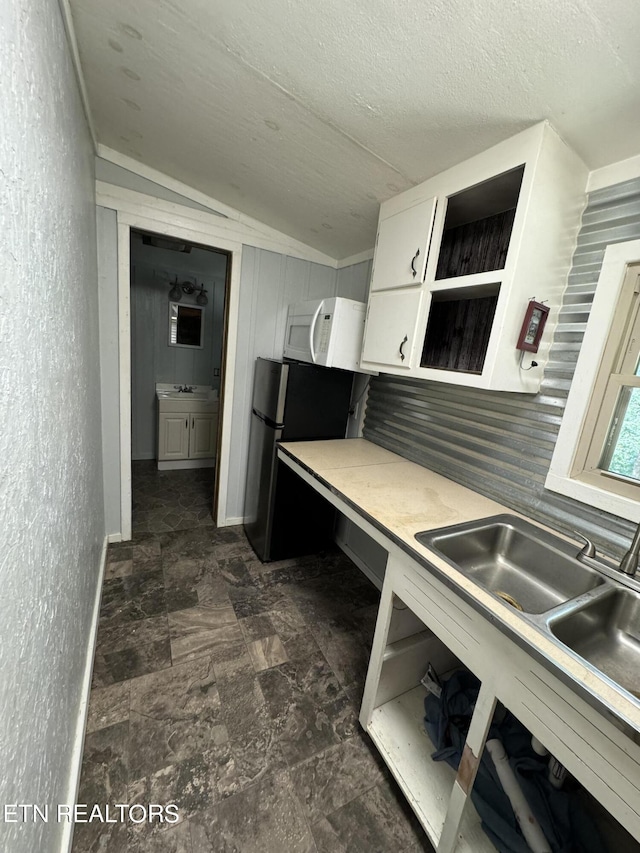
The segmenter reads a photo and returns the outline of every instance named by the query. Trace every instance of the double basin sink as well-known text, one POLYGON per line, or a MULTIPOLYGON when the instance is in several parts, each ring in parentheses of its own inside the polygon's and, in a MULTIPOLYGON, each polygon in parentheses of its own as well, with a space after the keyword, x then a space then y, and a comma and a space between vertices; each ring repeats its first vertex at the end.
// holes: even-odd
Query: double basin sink
POLYGON ((501 515, 417 534, 416 539, 445 559, 454 568, 516 609, 524 619, 535 625, 557 643, 561 643, 579 657, 633 696, 636 700, 640 699, 640 585, 605 564, 587 565, 576 558, 578 547, 516 516, 501 515))

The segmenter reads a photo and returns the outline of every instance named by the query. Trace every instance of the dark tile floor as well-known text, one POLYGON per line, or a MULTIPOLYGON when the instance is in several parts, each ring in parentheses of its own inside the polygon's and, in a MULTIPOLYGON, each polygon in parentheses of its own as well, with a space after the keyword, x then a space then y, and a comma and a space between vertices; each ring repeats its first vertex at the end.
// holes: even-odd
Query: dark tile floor
POLYGON ((132 526, 134 534, 145 533, 159 534, 173 530, 212 527, 214 523, 212 517, 213 492, 215 472, 213 468, 158 471, 156 460, 132 462, 132 490, 133 498, 132 526))
POLYGON ((109 546, 79 798, 82 803, 178 804, 181 823, 167 829, 145 824, 77 824, 73 852, 148 853, 368 853, 432 850, 357 719, 377 608, 378 592, 341 552, 262 565, 251 550, 240 528, 204 528, 134 536, 133 542, 109 546))

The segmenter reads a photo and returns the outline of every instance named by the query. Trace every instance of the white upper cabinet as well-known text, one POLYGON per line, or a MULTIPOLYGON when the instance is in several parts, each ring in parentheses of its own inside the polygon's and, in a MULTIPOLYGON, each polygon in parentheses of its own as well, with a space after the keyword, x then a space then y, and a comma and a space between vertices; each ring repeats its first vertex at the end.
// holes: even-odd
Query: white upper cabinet
POLYGON ((385 290, 422 283, 424 279, 427 255, 435 213, 436 199, 432 197, 390 215, 379 221, 376 249, 374 258, 371 285, 371 291, 385 290))
POLYGON ((580 225, 588 173, 585 166, 545 121, 382 204, 367 322, 361 367, 480 388, 535 393, 539 388, 580 225), (515 348, 530 299, 545 303, 551 311, 538 353, 531 355, 515 348), (405 360, 400 363, 387 334, 408 326, 408 304, 416 310, 412 330, 406 330, 405 360), (425 233, 431 237, 415 259, 421 210, 425 233), (379 300, 383 292, 407 295, 407 299, 379 300), (416 275, 405 269, 411 249, 416 275), (417 260, 426 265, 422 280, 417 260), (533 358, 539 366, 527 370, 533 358), (418 291, 421 297, 408 297, 418 291))
POLYGON ((366 324, 366 333, 362 358, 376 370, 386 372, 386 367, 394 367, 400 372, 409 371, 417 342, 416 329, 422 295, 421 287, 410 289, 398 289, 372 293, 369 300, 366 324))

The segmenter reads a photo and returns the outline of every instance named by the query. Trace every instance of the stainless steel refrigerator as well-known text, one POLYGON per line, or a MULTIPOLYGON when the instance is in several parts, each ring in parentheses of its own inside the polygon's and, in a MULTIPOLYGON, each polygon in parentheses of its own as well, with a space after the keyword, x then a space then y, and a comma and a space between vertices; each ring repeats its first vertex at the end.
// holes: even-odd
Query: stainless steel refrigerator
POLYGON ((244 513, 244 529, 253 548, 260 559, 265 562, 297 556, 323 549, 333 541, 335 511, 328 502, 277 458, 277 441, 287 441, 344 438, 348 421, 353 376, 352 372, 315 366, 311 364, 257 358, 255 368, 244 513))

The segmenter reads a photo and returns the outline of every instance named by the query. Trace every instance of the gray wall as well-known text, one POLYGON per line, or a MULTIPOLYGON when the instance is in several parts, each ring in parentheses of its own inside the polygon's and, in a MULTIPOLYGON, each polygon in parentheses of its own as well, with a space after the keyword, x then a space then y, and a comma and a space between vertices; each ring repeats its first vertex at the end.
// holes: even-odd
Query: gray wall
POLYGON ((254 363, 257 357, 282 358, 287 310, 289 303, 338 295, 365 301, 372 262, 365 262, 339 270, 252 247, 244 246, 240 290, 240 314, 232 420, 232 435, 229 483, 226 517, 241 519, 243 510, 254 363))
POLYGON ((370 280, 371 276, 372 260, 368 260, 363 262, 339 269, 337 273, 337 277, 336 294, 342 297, 366 302, 367 300, 370 280))
POLYGON ((603 550, 617 557, 626 549, 633 527, 629 522, 543 489, 607 244, 640 238, 640 178, 592 193, 584 215, 569 281, 540 392, 536 395, 512 394, 474 390, 440 383, 384 376, 372 380, 364 431, 366 438, 517 510, 570 534, 575 529, 589 534, 603 550))
MULTIPOLYGON (((215 389, 220 387, 220 377, 214 377, 214 370, 221 367, 225 285, 227 256, 198 248, 184 254, 143 245, 139 234, 132 234, 131 247, 131 331, 132 353, 132 459, 156 459, 157 431, 157 405, 155 395, 155 383, 212 385, 215 389), (177 276, 179 281, 190 280, 205 285, 209 302, 204 311, 204 336, 202 349, 174 347, 168 345, 169 325, 168 319, 170 283, 177 276)), ((195 295, 184 294, 180 304, 196 304, 195 295)))
MULTIPOLYGON (((57 0, 16 0, 4 5, 0 35, 1 184, 0 227, 3 238, 3 274, 1 282, 0 421, 2 552, 0 559, 0 804, 19 803, 56 804, 72 801, 76 768, 73 752, 79 728, 83 684, 104 533, 101 450, 98 302, 93 155, 57 0)), ((47 823, 0 823, 0 849, 14 853, 59 853, 65 828, 53 820, 47 823)))
POLYGON ((96 156, 95 163, 96 180, 125 188, 187 207, 227 218, 226 216, 213 208, 201 204, 176 192, 172 191, 161 185, 102 158, 96 156))

